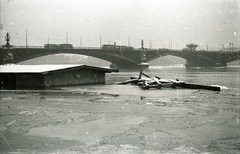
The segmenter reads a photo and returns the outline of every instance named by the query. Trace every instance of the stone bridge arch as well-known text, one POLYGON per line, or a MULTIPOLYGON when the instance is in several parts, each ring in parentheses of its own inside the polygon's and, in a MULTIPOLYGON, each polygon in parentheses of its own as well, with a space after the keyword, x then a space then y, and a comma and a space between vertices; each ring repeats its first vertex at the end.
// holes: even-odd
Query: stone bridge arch
MULTIPOLYGON (((108 61, 109 62, 116 68, 135 68, 138 66, 138 62, 137 62, 133 59, 132 58, 125 55, 126 56, 123 56, 117 52, 113 51, 110 51, 106 52, 105 50, 93 49, 85 49, 87 50, 81 49, 66 49, 62 50, 56 49, 52 49, 32 48, 27 48, 29 49, 23 48, 15 48, 11 49, 3 50, 2 51, 1 53, 6 52, 10 52, 14 55, 13 59, 14 59, 13 63, 17 63, 31 59, 49 55, 58 54, 65 54, 63 53, 69 54, 84 55, 93 57, 108 61)), ((3 61, 3 59, 0 60, 3 61)), ((3 57, 2 55, 1 58, 3 57)))
POLYGON ((43 47, 20 47, 12 46, 8 48, 1 48, 0 57, 0 61, 3 65, 3 58, 5 53, 11 52, 14 58, 14 63, 16 63, 33 58, 54 54, 63 53, 78 54, 83 55, 90 56, 102 59, 112 63, 114 67, 127 69, 132 68, 138 68, 138 63, 144 62, 148 62, 152 60, 163 56, 168 55, 174 56, 186 59, 186 67, 209 67, 226 66, 228 62, 236 60, 240 58, 240 51, 236 52, 207 51, 185 50, 180 50, 158 49, 130 49, 132 50, 127 49, 123 50, 123 49, 115 49, 108 50, 100 48, 77 48, 65 49, 63 50, 58 48, 56 49, 47 49, 43 47), (144 61, 142 59, 142 57, 146 57, 144 61))
POLYGON ((177 64, 181 64, 179 63, 184 64, 186 63, 186 59, 183 58, 175 55, 171 55, 170 54, 166 55, 163 55, 153 59, 154 60, 149 60, 148 62, 151 67, 151 63, 157 63, 161 65, 162 63, 162 65, 169 64, 174 64, 172 65, 177 64))
POLYGON ((216 53, 209 52, 191 51, 184 51, 182 50, 174 51, 166 49, 162 49, 164 50, 154 51, 147 51, 146 53, 148 62, 157 58, 162 57, 168 55, 174 56, 182 58, 186 60, 186 62, 185 66, 188 67, 215 67, 220 65, 222 66, 226 66, 226 63, 222 61, 221 56, 221 55, 216 52, 216 53))
POLYGON ((186 63, 185 66, 188 67, 203 67, 216 66, 216 62, 210 58, 204 55, 203 55, 196 53, 185 52, 185 54, 184 52, 178 56, 181 57, 185 59, 186 59, 186 63))

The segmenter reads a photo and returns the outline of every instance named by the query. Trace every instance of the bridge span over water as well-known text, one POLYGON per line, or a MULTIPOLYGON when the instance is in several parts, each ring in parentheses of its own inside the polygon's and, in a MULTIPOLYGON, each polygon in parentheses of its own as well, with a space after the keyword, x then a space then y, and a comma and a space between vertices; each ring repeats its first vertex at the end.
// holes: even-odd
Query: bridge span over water
POLYGON ((1 51, 0 56, 0 63, 3 64, 5 63, 5 58, 11 54, 13 58, 13 63, 19 63, 19 62, 39 57, 48 55, 64 53, 73 54, 77 54, 95 57, 108 61, 112 63, 112 67, 120 69, 126 69, 137 68, 142 61, 144 56, 144 62, 148 62, 160 57, 168 55, 174 56, 186 59, 185 67, 219 67, 226 66, 230 62, 240 59, 240 51, 220 51, 186 50, 181 50, 159 49, 116 49, 91 48, 74 47, 70 49, 49 49, 42 46, 13 46, 6 48, 4 47, 0 48, 1 51))

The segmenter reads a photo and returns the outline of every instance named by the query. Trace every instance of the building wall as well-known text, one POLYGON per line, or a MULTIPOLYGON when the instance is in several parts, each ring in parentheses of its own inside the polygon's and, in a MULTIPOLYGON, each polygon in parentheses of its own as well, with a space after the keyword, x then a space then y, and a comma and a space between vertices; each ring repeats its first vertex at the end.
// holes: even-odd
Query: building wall
POLYGON ((104 84, 105 82, 105 72, 101 71, 94 70, 88 69, 79 69, 77 70, 72 70, 62 71, 51 73, 44 75, 44 85, 47 87, 68 86, 84 85, 89 84, 104 84))
POLYGON ((66 86, 86 85, 89 84, 105 84, 105 73, 106 72, 102 71, 87 69, 82 69, 74 70, 68 69, 70 70, 62 71, 58 71, 51 73, 47 74, 33 73, 20 73, 22 74, 14 73, 5 73, 7 74, 2 73, 0 77, 0 89, 14 89, 18 90, 23 89, 42 89, 51 87, 66 86))
POLYGON ((16 89, 40 89, 44 88, 44 76, 41 74, 17 74, 15 75, 16 85, 16 89))
POLYGON ((11 90, 16 88, 15 74, 12 74, 8 73, 10 74, 1 74, 0 77, 0 89, 7 89, 11 90))
POLYGON ((11 73, 7 73, 5 74, 1 74, 0 81, 0 88, 3 89, 13 90, 24 89, 40 89, 44 88, 43 82, 44 84, 43 75, 39 74, 19 74, 11 73))

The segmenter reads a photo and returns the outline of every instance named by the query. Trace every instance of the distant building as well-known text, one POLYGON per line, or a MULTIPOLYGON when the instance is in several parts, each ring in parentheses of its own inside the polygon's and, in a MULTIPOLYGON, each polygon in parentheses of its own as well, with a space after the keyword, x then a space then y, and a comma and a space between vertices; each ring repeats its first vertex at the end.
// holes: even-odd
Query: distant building
POLYGON ((24 89, 46 89, 54 87, 71 86, 83 85, 98 84, 105 84, 105 73, 118 72, 118 70, 111 69, 86 65, 0 65, 0 89, 17 89, 15 90, 24 89))

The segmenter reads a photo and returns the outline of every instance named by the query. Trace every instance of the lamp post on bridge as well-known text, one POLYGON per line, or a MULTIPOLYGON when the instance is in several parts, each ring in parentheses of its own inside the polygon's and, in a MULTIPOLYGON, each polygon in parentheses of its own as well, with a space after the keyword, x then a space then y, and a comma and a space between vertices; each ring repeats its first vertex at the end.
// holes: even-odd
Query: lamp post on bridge
POLYGON ((82 36, 80 36, 80 47, 82 47, 82 36))
POLYGON ((141 43, 141 49, 144 50, 144 46, 143 48, 144 42, 142 38, 141 43))
POLYGON ((230 42, 229 44, 230 48, 230 52, 234 51, 233 50, 233 43, 230 42))
POLYGON ((170 39, 170 49, 172 52, 172 39, 170 39))
POLYGON ((28 48, 28 40, 27 33, 27 29, 26 31, 26 48, 28 48))
POLYGON ((10 47, 10 42, 9 44, 10 40, 10 36, 8 32, 7 33, 5 37, 5 38, 7 42, 5 46, 6 47, 10 47))
POLYGON ((48 36, 48 43, 47 41, 48 45, 50 42, 49 37, 49 33, 48 36))
POLYGON ((151 36, 149 39, 149 48, 152 49, 152 45, 151 36))
POLYGON ((3 64, 10 63, 14 63, 14 55, 12 50, 10 49, 14 46, 10 45, 9 41, 10 43, 10 35, 7 31, 7 35, 6 33, 5 39, 7 42, 5 46, 2 47, 7 49, 4 53, 3 51, 2 57, 3 55, 3 64))
POLYGON ((207 42, 207 52, 208 50, 208 40, 207 42))
POLYGON ((101 44, 102 44, 101 41, 101 33, 100 35, 100 49, 102 45, 101 44))
POLYGON ((68 32, 66 32, 66 44, 68 44, 68 32))
POLYGON ((132 46, 131 45, 131 40, 129 36, 128 37, 128 47, 132 46))

